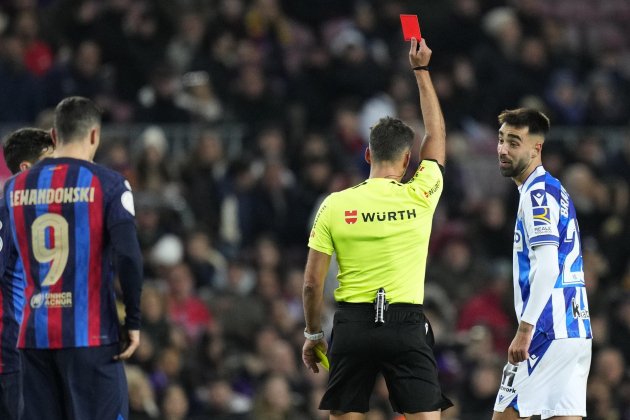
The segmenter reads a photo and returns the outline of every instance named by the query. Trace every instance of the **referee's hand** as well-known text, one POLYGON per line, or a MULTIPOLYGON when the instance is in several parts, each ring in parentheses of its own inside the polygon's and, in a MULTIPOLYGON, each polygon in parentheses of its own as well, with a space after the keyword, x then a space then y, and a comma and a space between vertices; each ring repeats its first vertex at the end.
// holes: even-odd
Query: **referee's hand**
POLYGON ((306 367, 311 370, 315 373, 319 373, 319 368, 317 364, 319 359, 314 350, 315 347, 320 347, 323 353, 327 352, 328 345, 325 339, 321 339, 317 341, 306 339, 303 348, 302 355, 302 359, 306 367))
POLYGON ((419 44, 415 38, 411 38, 409 57, 409 61, 412 67, 421 66, 427 66, 429 63, 431 57, 432 51, 426 44, 426 41, 423 37, 419 44))

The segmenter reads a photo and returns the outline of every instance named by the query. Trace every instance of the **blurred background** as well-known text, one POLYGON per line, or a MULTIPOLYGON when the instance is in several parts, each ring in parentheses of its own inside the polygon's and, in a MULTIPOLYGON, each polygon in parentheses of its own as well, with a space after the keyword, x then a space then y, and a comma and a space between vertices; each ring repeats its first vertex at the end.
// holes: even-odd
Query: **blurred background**
MULTIPOLYGON (((422 32, 432 50, 431 73, 446 118, 448 150, 444 193, 435 216, 426 281, 425 307, 436 334, 436 353, 445 393, 457 403, 443 419, 489 419, 507 352, 516 324, 512 300, 511 261, 513 226, 518 194, 512 182, 499 176, 496 154, 497 114, 503 109, 531 105, 549 114, 553 126, 543 151, 545 168, 564 183, 578 211, 595 342, 588 394, 589 419, 630 419, 630 24, 630 3, 626 0, 459 0, 441 1, 419 0, 4 0, 0 2, 0 136, 28 124, 50 129, 52 109, 65 96, 80 95, 94 99, 105 111, 101 148, 96 160, 125 174, 134 188, 139 235, 145 259, 142 344, 127 367, 132 419, 325 419, 328 413, 316 410, 327 376, 307 372, 301 362, 303 321, 301 295, 307 238, 314 213, 326 194, 357 184, 369 174, 363 155, 371 125, 384 115, 398 116, 423 135, 417 92, 399 22, 399 13, 418 13, 422 32)), ((375 388, 369 420, 394 419, 382 379, 375 388)), ((336 269, 333 263, 326 286, 325 327, 330 330, 336 269)), ((9 172, 2 166, 0 178, 7 179, 9 172)))

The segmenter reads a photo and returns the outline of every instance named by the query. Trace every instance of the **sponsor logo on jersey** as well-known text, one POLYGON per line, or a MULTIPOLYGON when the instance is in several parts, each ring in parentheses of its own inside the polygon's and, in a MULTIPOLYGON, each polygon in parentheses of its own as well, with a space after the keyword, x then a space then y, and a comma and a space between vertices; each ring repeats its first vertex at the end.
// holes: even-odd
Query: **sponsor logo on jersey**
POLYGON ((397 221, 413 219, 417 217, 415 208, 410 210, 387 211, 377 212, 362 212, 361 214, 363 222, 374 222, 393 221, 397 221))
POLYGON ((514 381, 516 374, 517 366, 508 363, 503 369, 503 374, 501 377, 501 384, 498 388, 502 391, 512 394, 516 393, 516 391, 513 387, 514 381))
POLYGON ((535 207, 537 208, 533 208, 533 212, 534 226, 544 225, 547 224, 551 224, 551 220, 549 216, 550 214, 549 207, 535 207))
POLYGON ((426 198, 428 198, 439 190, 441 183, 441 182, 439 179, 434 186, 427 191, 424 192, 425 199, 426 198))
POLYGON ((72 292, 61 292, 59 293, 38 293, 33 295, 30 300, 30 306, 35 309, 39 308, 43 306, 50 308, 57 308, 72 307, 72 292))
MULTIPOLYGON (((414 219, 418 216, 415 209, 408 209, 406 210, 389 211, 369 212, 360 212, 360 219, 365 223, 392 221, 400 221, 414 219)), ((345 210, 344 215, 346 224, 355 224, 359 219, 359 212, 356 210, 345 210)))
POLYGON ((572 314, 574 319, 589 319, 590 317, 589 310, 585 308, 581 309, 579 304, 575 298, 573 298, 572 301, 572 314))
POLYGON ((534 232, 532 236, 549 235, 553 235, 553 230, 551 226, 549 225, 545 225, 541 226, 535 226, 534 228, 534 232))
POLYGON ((350 211, 346 210, 345 213, 345 220, 347 224, 355 224, 358 218, 357 217, 358 210, 352 210, 350 211))

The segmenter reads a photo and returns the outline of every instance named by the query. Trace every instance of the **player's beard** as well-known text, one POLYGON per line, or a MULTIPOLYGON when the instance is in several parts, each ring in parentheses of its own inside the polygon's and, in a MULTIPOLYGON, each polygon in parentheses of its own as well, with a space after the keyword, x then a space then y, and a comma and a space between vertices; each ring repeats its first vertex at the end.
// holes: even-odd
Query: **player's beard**
POLYGON ((523 172, 526 168, 529 163, 524 160, 511 160, 508 166, 503 167, 499 166, 500 171, 503 176, 513 178, 517 176, 523 172))

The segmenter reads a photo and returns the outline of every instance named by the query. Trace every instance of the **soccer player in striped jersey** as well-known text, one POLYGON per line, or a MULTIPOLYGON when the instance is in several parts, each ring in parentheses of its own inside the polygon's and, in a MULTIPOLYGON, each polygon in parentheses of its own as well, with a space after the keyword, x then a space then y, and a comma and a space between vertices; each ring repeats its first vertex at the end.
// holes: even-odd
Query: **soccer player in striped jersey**
MULTIPOLYGON (((24 405, 22 391, 21 363, 18 349, 16 348, 24 298, 24 279, 22 265, 12 239, 8 213, 4 199, 0 197, 0 419, 16 420, 21 418, 24 405)), ((40 159, 52 154, 54 147, 50 134, 44 130, 32 128, 23 128, 10 134, 3 143, 4 158, 8 168, 14 174, 29 168, 40 159)))
POLYGON ((92 162, 100 141, 100 112, 94 103, 87 98, 71 97, 63 100, 56 107, 52 135, 56 149, 53 158, 45 158, 26 172, 20 173, 8 181, 4 192, 9 211, 12 232, 24 269, 26 283, 24 312, 17 344, 23 355, 25 419, 109 419, 124 420, 128 418, 128 399, 126 379, 121 361, 131 356, 139 344, 140 313, 139 308, 142 279, 142 259, 135 226, 133 199, 129 184, 120 174, 92 162), (120 346, 119 327, 115 301, 114 274, 117 265, 125 307, 125 346, 120 346))
POLYGON ((561 182, 543 169, 541 157, 545 136, 550 126, 549 119, 541 112, 531 109, 522 108, 503 112, 499 115, 498 156, 501 175, 514 179, 520 193, 513 248, 514 296, 516 314, 519 322, 517 331, 508 351, 508 363, 504 370, 494 409, 494 419, 499 420, 540 415, 542 419, 552 418, 577 419, 586 416, 586 386, 590 367, 592 338, 582 259, 579 228, 573 203, 561 182))

